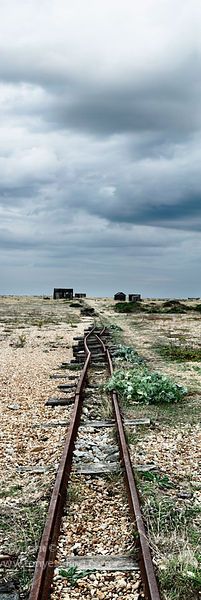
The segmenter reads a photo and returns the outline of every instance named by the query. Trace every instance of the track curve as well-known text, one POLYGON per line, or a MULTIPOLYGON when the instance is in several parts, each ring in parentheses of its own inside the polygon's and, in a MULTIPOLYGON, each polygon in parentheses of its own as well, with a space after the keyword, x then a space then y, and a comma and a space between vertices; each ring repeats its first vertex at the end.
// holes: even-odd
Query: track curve
MULTIPOLYGON (((83 343, 85 358, 82 370, 76 387, 74 399, 74 406, 68 431, 49 506, 47 517, 39 549, 29 600, 47 600, 50 596, 51 587, 54 571, 58 540, 69 480, 72 467, 73 453, 81 417, 82 407, 89 368, 93 358, 94 340, 100 351, 99 355, 103 360, 110 376, 113 372, 112 358, 105 342, 106 328, 98 329, 94 326, 84 337, 83 343)), ((160 600, 160 596, 152 562, 151 555, 143 519, 128 448, 126 442, 123 422, 116 392, 112 391, 111 396, 121 459, 121 464, 126 485, 131 516, 135 523, 138 533, 140 558, 139 562, 144 591, 146 600, 160 600)))

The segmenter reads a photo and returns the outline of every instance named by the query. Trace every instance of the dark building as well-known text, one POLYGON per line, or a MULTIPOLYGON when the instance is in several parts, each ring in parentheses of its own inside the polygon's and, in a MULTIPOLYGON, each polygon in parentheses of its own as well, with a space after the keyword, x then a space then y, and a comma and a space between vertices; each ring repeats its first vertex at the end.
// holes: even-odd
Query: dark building
POLYGON ((74 297, 77 298, 86 298, 86 293, 75 293, 74 297))
POLYGON ((119 292, 114 295, 114 300, 119 301, 126 301, 126 294, 123 293, 123 292, 119 292))
POLYGON ((53 297, 53 299, 73 299, 73 289, 71 288, 54 288, 53 297))
POLYGON ((141 295, 139 294, 129 294, 128 298, 129 300, 129 302, 136 302, 141 301, 141 295))

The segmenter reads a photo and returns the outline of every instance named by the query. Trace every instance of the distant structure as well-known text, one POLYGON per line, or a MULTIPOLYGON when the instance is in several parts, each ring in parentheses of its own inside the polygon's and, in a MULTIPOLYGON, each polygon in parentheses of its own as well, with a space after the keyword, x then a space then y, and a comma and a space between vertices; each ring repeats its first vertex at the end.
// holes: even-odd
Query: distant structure
POLYGON ((117 292, 114 296, 114 300, 117 301, 126 301, 126 294, 125 294, 122 292, 117 292))
POLYGON ((53 297, 53 299, 73 299, 73 289, 71 288, 54 288, 53 297))
POLYGON ((141 295, 139 294, 129 294, 128 297, 129 302, 136 302, 141 301, 141 295))
POLYGON ((86 293, 75 293, 74 297, 77 298, 86 298, 86 293))

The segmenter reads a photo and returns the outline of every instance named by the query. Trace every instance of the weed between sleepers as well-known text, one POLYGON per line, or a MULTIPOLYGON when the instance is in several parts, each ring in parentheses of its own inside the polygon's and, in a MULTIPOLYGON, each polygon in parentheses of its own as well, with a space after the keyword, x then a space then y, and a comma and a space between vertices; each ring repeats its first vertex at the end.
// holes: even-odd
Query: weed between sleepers
POLYGON ((72 587, 76 586, 78 580, 87 576, 96 571, 94 570, 77 570, 79 569, 75 566, 73 566, 66 569, 59 569, 59 575, 67 579, 68 582, 71 586, 72 587))

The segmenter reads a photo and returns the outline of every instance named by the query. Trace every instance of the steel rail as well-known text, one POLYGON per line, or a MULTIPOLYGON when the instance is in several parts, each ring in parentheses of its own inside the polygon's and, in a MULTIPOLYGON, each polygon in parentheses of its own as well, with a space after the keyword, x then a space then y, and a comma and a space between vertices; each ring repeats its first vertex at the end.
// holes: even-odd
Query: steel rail
MULTIPOLYGON (((138 493, 131 462, 130 455, 127 444, 121 412, 119 406, 117 393, 112 391, 111 395, 115 419, 116 423, 121 460, 123 466, 131 513, 136 525, 139 538, 140 561, 140 569, 144 587, 145 597, 149 600, 160 600, 160 595, 158 586, 153 566, 149 544, 140 506, 138 493)), ((99 336, 102 335, 102 330, 99 335, 95 334, 101 345, 104 353, 107 359, 110 375, 114 373, 111 356, 108 349, 99 336)))
POLYGON ((79 425, 82 405, 82 394, 86 381, 87 373, 91 358, 91 353, 87 345, 87 339, 93 332, 95 327, 84 337, 84 343, 86 354, 86 359, 75 392, 75 399, 73 411, 64 447, 50 501, 48 512, 40 544, 30 593, 29 600, 47 600, 53 576, 56 553, 62 515, 67 493, 67 486, 71 470, 74 446, 79 425))
MULTIPOLYGON (((114 373, 111 357, 108 349, 105 345, 100 336, 104 334, 105 328, 96 333, 96 328, 94 327, 84 338, 84 346, 86 355, 86 359, 75 392, 75 401, 72 415, 65 443, 50 502, 46 521, 40 544, 29 600, 46 600, 49 598, 55 565, 58 537, 59 537, 61 520, 66 499, 68 483, 72 465, 74 446, 80 421, 83 396, 83 392, 87 378, 87 374, 91 359, 91 352, 87 343, 89 338, 93 333, 101 345, 108 364, 110 374, 114 373)), ((141 512, 137 490, 133 474, 132 467, 126 441, 121 414, 116 393, 113 391, 111 394, 114 412, 117 428, 120 451, 127 486, 129 502, 132 514, 135 520, 139 536, 140 558, 140 568, 144 586, 145 596, 147 600, 160 600, 160 597, 152 562, 149 546, 141 512)))
MULTIPOLYGON (((117 393, 112 390, 111 395, 115 419, 117 428, 121 459, 123 466, 131 513, 135 521, 139 538, 140 564, 140 568, 144 589, 145 597, 149 600, 160 600, 160 594, 154 570, 149 544, 140 506, 139 498, 136 484, 134 476, 129 452, 126 440, 122 418, 119 406, 117 393)), ((111 357, 108 349, 105 347, 110 374, 111 376, 113 373, 113 366, 111 357)))

